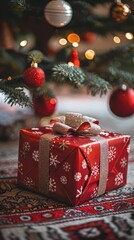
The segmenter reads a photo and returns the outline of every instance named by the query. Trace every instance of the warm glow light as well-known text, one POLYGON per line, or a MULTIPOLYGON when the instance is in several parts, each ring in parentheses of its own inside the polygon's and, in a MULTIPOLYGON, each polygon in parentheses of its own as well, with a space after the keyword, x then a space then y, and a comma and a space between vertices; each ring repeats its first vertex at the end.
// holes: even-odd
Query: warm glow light
POLYGON ((61 38, 59 41, 59 44, 62 45, 66 45, 67 44, 67 40, 65 38, 61 38))
POLYGON ((132 40, 133 38, 133 34, 129 32, 128 31, 125 35, 125 36, 128 40, 132 40))
POLYGON ((126 14, 131 13, 131 11, 128 5, 126 4, 123 5, 124 9, 124 15, 128 15, 126 14))
POLYGON ((22 40, 20 43, 20 45, 21 47, 25 47, 27 44, 27 40, 22 40))
POLYGON ((56 103, 56 99, 55 98, 51 98, 50 101, 50 103, 55 105, 56 103))
POLYGON ((125 84, 121 84, 123 85, 121 86, 122 90, 127 90, 127 86, 125 84))
POLYGON ((7 78, 9 81, 13 79, 12 78, 11 76, 7 76, 9 77, 7 78))
POLYGON ((68 66, 73 66, 75 65, 71 62, 68 62, 68 66))
POLYGON ((113 41, 118 44, 122 41, 120 39, 118 36, 114 36, 113 41))
POLYGON ((85 52, 85 56, 88 60, 92 60, 94 58, 95 54, 96 53, 92 50, 90 49, 85 52))
POLYGON ((79 43, 80 42, 80 38, 79 35, 75 34, 76 33, 72 33, 67 36, 67 40, 71 43, 75 42, 79 43))
POLYGON ((74 47, 78 47, 79 45, 77 42, 73 42, 72 45, 74 47))

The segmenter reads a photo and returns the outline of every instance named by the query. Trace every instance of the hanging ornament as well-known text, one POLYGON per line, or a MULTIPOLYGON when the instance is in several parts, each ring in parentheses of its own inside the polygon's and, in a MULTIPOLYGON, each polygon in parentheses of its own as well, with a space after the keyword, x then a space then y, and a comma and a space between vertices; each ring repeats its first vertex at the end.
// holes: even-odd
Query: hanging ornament
POLYGON ((72 8, 68 2, 61 0, 51 0, 46 6, 44 10, 44 15, 49 24, 55 27, 63 27, 67 25, 71 20, 72 16, 72 8))
POLYGON ((80 66, 80 63, 77 50, 72 49, 74 50, 71 51, 71 57, 70 55, 69 63, 67 64, 72 65, 78 67, 80 66))
POLYGON ((130 8, 128 4, 124 4, 120 1, 122 0, 116 0, 116 2, 112 4, 110 11, 110 13, 111 17, 117 21, 117 22, 121 22, 127 19, 129 15, 131 12, 130 8))
POLYGON ((57 102, 55 97, 53 95, 53 97, 46 95, 43 95, 39 96, 33 96, 33 107, 36 115, 38 115, 40 117, 44 117, 49 116, 53 114, 56 108, 56 104, 57 102))
POLYGON ((36 88, 42 85, 45 81, 45 75, 44 71, 40 68, 39 68, 37 63, 33 63, 30 65, 32 66, 25 70, 25 71, 23 75, 24 81, 25 82, 27 86, 34 88, 36 88))
POLYGON ((117 89, 114 91, 113 92, 110 97, 109 104, 110 108, 113 113, 119 117, 128 117, 134 114, 134 89, 126 88, 126 86, 123 90, 123 88, 117 89))
POLYGON ((92 32, 87 32, 85 33, 81 36, 82 40, 86 41, 87 42, 92 42, 96 39, 96 35, 92 32))

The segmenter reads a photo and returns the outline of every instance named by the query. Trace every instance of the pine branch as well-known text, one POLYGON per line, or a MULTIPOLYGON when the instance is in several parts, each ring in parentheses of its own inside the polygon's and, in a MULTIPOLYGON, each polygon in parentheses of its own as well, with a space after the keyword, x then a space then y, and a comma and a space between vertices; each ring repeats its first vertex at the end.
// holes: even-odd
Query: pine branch
POLYGON ((44 95, 48 96, 55 97, 55 95, 51 89, 45 81, 45 84, 43 86, 36 88, 38 89, 33 90, 32 94, 35 96, 40 96, 44 95))
MULTIPOLYGON (((111 18, 110 13, 110 6, 111 8, 110 2, 112 5, 113 1, 111 0, 104 0, 100 2, 99 0, 90 1, 86 0, 81 1, 71 0, 72 1, 68 1, 72 7, 73 9, 73 16, 71 22, 66 26, 62 29, 59 29, 59 31, 73 30, 79 33, 79 32, 88 31, 97 33, 101 35, 105 35, 110 32, 112 33, 119 32, 130 32, 134 33, 134 27, 133 29, 134 21, 134 15, 133 8, 131 13, 128 17, 128 19, 122 22, 118 22, 111 18), (109 4, 109 16, 105 17, 100 15, 97 15, 92 12, 93 8, 97 5, 107 4, 108 2, 109 4)), ((23 14, 23 18, 30 16, 28 15, 33 16, 39 18, 44 18, 44 9, 46 5, 48 2, 47 0, 41 1, 19 0, 10 0, 9 9, 13 8, 14 10, 16 7, 16 12, 24 13, 23 14)), ((132 1, 127 1, 128 3, 132 1)))
POLYGON ((74 67, 67 65, 69 64, 57 64, 59 65, 55 65, 52 69, 52 77, 53 81, 58 81, 56 82, 60 81, 58 82, 63 83, 67 82, 70 83, 75 87, 81 87, 83 84, 85 79, 85 75, 83 71, 79 68, 72 66, 74 67))
POLYGON ((5 102, 6 102, 12 106, 12 105, 16 105, 17 104, 23 107, 30 106, 32 106, 32 104, 29 98, 25 93, 23 88, 16 88, 6 85, 3 84, 1 80, 0 82, 0 92, 5 95, 5 102))
POLYGON ((5 86, 10 87, 15 89, 15 88, 19 87, 24 88, 28 88, 24 82, 23 79, 22 75, 19 76, 9 77, 10 80, 6 79, 0 79, 0 88, 3 88, 5 86))
MULTIPOLYGON (((113 0, 101 0, 101 3, 100 2, 100 0, 92 0, 94 1, 90 1, 90 4, 94 6, 94 5, 99 4, 111 3, 113 3, 113 0)), ((83 2, 88 2, 89 4, 89 0, 83 0, 83 2)), ((76 2, 78 2, 77 0, 76 2)))
MULTIPOLYGON (((38 62, 40 67, 46 72, 46 81, 54 81, 62 83, 68 83, 75 87, 80 87, 87 86, 89 91, 91 91, 92 95, 101 94, 99 95, 106 94, 107 90, 116 85, 125 84, 134 89, 134 75, 111 66, 115 61, 125 59, 132 54, 134 48, 134 44, 123 46, 120 47, 102 54, 96 55, 94 59, 89 62, 89 66, 87 66, 87 61, 81 61, 81 68, 72 67, 65 63, 61 63, 62 61, 67 62, 65 58, 65 54, 61 53, 65 60, 56 58, 50 60, 40 53, 36 51, 32 51, 28 54, 21 54, 19 59, 19 52, 14 54, 14 52, 12 51, 0 49, 0 54, 1 66, 7 68, 10 75, 22 74, 27 65, 28 67, 32 61, 38 62), (27 55, 29 63, 25 63, 27 55)), ((86 0, 81 1, 79 0, 68 0, 73 9, 73 16, 71 22, 65 27, 61 29, 58 29, 58 33, 69 31, 69 30, 83 33, 88 31, 97 33, 104 36, 108 33, 123 32, 129 32, 134 33, 134 12, 131 13, 126 20, 122 22, 118 22, 111 18, 110 13, 110 7, 113 2, 112 0, 96 0, 92 1, 86 0), (104 4, 109 3, 109 16, 96 15, 93 10, 95 6, 104 4)), ((10 7, 8 9, 4 3, 5 15, 8 15, 8 19, 20 13, 22 19, 31 16, 42 18, 44 14, 44 8, 48 1, 49 0, 12 0, 8 1, 4 1, 10 3, 10 7), (13 9, 11 10, 11 5, 13 9), (14 11, 16 7, 16 11, 14 11)), ((24 90, 28 86, 25 86, 22 75, 17 77, 12 77, 11 82, 6 79, 0 81, 0 91, 6 95, 6 100, 10 105, 17 104, 24 106, 31 104, 29 99, 24 90)), ((36 89, 30 89, 31 93, 39 95, 45 94, 49 91, 45 83, 43 87, 36 89)))
POLYGON ((86 75, 87 81, 86 85, 87 85, 89 92, 91 92, 91 93, 94 97, 96 94, 100 94, 101 97, 102 95, 107 93, 108 89, 111 89, 112 87, 113 86, 109 84, 111 83, 109 83, 98 75, 94 73, 90 73, 86 75))
POLYGON ((132 42, 132 44, 124 46, 121 46, 115 49, 113 49, 107 52, 100 54, 98 54, 90 64, 88 70, 89 68, 89 71, 95 72, 99 72, 106 68, 109 64, 117 60, 122 58, 128 54, 129 53, 133 52, 134 50, 134 45, 132 42))
POLYGON ((110 76, 109 82, 113 85, 119 85, 126 84, 128 87, 133 88, 134 88, 134 74, 128 73, 130 72, 123 71, 114 67, 109 67, 107 72, 111 75, 110 76))

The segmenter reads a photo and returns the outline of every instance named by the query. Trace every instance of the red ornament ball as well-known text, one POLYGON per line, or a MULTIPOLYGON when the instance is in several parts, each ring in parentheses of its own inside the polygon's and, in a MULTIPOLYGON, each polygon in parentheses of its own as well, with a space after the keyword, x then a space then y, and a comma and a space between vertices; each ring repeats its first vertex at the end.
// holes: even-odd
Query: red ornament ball
POLYGON ((69 61, 75 65, 73 66, 79 67, 80 65, 79 57, 78 54, 77 50, 72 50, 71 53, 70 60, 69 61))
POLYGON ((112 112, 119 117, 128 117, 134 114, 134 90, 129 88, 130 89, 125 90, 121 89, 116 89, 111 95, 109 101, 109 106, 112 112))
POLYGON ((33 105, 36 116, 37 114, 40 117, 44 117, 49 116, 53 114, 56 108, 56 104, 57 102, 55 98, 53 97, 51 97, 43 95, 41 96, 33 96, 33 105))
POLYGON ((43 70, 41 68, 37 67, 28 67, 30 68, 26 69, 23 75, 24 80, 27 86, 34 88, 41 86, 45 81, 45 74, 43 70))
POLYGON ((91 42, 95 40, 96 39, 96 35, 93 33, 91 32, 87 32, 83 34, 81 38, 83 38, 81 39, 87 42, 91 42))

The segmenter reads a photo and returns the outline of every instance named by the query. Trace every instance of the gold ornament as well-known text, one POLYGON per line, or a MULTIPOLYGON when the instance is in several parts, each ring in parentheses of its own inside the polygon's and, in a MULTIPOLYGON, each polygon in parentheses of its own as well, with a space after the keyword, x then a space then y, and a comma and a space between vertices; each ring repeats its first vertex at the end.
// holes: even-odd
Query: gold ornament
POLYGON ((117 22, 121 22, 127 19, 129 15, 131 12, 130 8, 128 4, 123 4, 122 2, 117 0, 111 7, 110 13, 111 11, 111 17, 117 21, 117 22))

